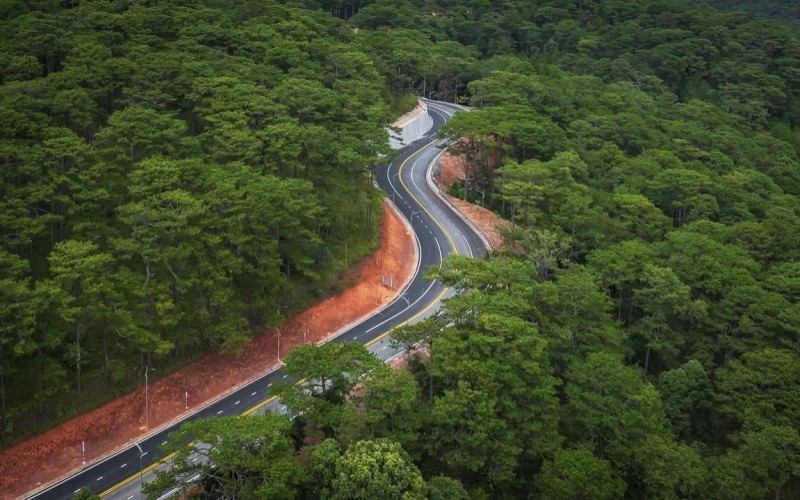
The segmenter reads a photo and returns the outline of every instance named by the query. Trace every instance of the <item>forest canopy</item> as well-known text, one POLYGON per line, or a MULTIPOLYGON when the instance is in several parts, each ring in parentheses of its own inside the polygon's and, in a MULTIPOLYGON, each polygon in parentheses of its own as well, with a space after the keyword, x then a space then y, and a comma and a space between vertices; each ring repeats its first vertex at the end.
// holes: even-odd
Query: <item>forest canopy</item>
POLYGON ((350 224, 359 223, 363 248, 368 248, 372 193, 367 170, 382 148, 391 105, 408 93, 471 105, 442 131, 466 163, 466 179, 452 193, 483 204, 515 224, 506 234, 507 248, 482 260, 453 257, 430 274, 458 290, 435 318, 396 332, 395 342, 410 346, 423 342, 425 355, 410 355, 407 372, 385 369, 361 347, 305 347, 286 356, 286 370, 308 382, 277 391, 295 419, 273 416, 192 423, 174 437, 169 448, 180 451, 175 468, 148 488, 156 499, 187 472, 201 472, 210 497, 245 477, 242 493, 311 498, 517 498, 532 494, 552 498, 791 498, 800 496, 800 123, 800 35, 791 25, 674 2, 634 0, 377 0, 234 2, 233 1, 4 3, 0 95, 2 179, 0 356, 5 422, 62 392, 107 387, 135 379, 137 365, 214 347, 234 347, 256 327, 276 321, 294 283, 322 288, 350 224), (215 467, 189 461, 184 443, 192 435, 218 436, 215 467), (34 400, 24 402, 19 388, 27 380, 38 388, 34 400))
POLYGON ((800 6, 795 0, 682 0, 686 2, 701 5, 706 5, 722 11, 733 12, 744 12, 751 13, 800 26, 800 6))
POLYGON ((348 247, 351 263, 374 248, 378 199, 368 169, 385 150, 392 97, 373 61, 354 43, 352 30, 330 15, 266 1, 234 2, 200 1, 162 2, 92 1, 70 2, 9 2, 0 10, 0 271, 2 302, 0 313, 0 425, 5 443, 94 406, 143 382, 144 366, 161 366, 160 375, 215 348, 235 352, 250 336, 335 289, 344 267, 343 249, 348 247))

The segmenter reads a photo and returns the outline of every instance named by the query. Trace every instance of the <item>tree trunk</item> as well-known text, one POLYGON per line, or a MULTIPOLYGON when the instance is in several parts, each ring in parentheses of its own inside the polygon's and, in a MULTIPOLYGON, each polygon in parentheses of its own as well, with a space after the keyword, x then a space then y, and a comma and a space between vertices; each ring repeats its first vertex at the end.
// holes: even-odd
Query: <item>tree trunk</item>
POLYGON ((44 401, 43 392, 43 384, 42 380, 43 376, 42 373, 43 369, 42 364, 42 355, 43 357, 41 346, 38 347, 37 366, 37 377, 38 403, 38 415, 40 416, 44 414, 43 405, 43 399, 44 401))
POLYGON ((627 326, 630 326, 632 323, 633 312, 634 306, 633 299, 631 296, 631 300, 629 302, 628 307, 627 322, 627 326))
POLYGON ((103 379, 107 385, 110 381, 109 365, 108 344, 107 337, 104 330, 102 335, 103 357, 103 379))
POLYGON ((3 355, 2 344, 0 344, 0 433, 4 432, 6 426, 7 420, 6 394, 5 387, 5 376, 3 365, 3 355))
POLYGON ((430 362, 431 366, 429 368, 429 401, 432 402, 434 394, 433 371, 433 361, 434 363, 432 352, 432 342, 429 342, 428 346, 430 353, 430 362))
POLYGON ((76 347, 77 351, 76 356, 76 368, 77 388, 77 392, 80 397, 81 393, 81 343, 80 345, 81 337, 81 331, 82 325, 79 319, 76 323, 76 347))

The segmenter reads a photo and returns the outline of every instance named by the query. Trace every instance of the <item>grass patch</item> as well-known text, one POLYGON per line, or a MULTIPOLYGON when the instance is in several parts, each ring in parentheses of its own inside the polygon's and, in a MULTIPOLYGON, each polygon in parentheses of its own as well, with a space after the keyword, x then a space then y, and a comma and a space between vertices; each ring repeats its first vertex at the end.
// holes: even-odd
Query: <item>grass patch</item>
POLYGON ((407 113, 415 108, 418 102, 418 96, 411 94, 402 94, 398 95, 393 95, 391 106, 390 108, 393 114, 399 117, 407 113))

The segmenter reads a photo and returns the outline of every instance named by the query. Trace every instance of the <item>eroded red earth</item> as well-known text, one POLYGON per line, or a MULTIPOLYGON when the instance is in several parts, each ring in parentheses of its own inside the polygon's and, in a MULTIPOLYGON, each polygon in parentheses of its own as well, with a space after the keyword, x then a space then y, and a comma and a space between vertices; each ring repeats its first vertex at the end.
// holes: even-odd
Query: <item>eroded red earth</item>
MULTIPOLYGON (((277 339, 279 332, 282 357, 298 343, 320 341, 390 301, 413 272, 415 246, 406 226, 393 211, 384 206, 381 223, 379 249, 352 269, 345 278, 345 283, 355 283, 351 288, 291 318, 277 329, 270 330, 256 337, 237 355, 215 353, 167 377, 149 385, 149 426, 152 431, 200 407, 278 365, 277 339), (381 285, 381 276, 391 276, 395 282, 394 290, 381 285), (184 397, 188 391, 188 408, 184 397)), ((146 435, 144 418, 145 390, 141 388, 96 410, 76 418, 35 438, 0 453, 0 499, 15 498, 24 495, 82 467, 81 440, 86 442, 86 462, 91 463, 146 435)), ((481 230, 495 249, 499 249, 502 242, 497 228, 507 224, 489 211, 450 197, 451 202, 481 230)), ((440 163, 440 186, 445 187, 461 178, 463 171, 457 158, 445 154, 440 163)))
POLYGON ((464 176, 464 170, 463 159, 445 152, 440 159, 437 169, 437 174, 432 177, 442 192, 457 209, 464 215, 481 231, 493 250, 500 250, 504 243, 499 229, 511 227, 512 223, 499 217, 489 210, 445 194, 447 190, 453 183, 461 181, 464 176))

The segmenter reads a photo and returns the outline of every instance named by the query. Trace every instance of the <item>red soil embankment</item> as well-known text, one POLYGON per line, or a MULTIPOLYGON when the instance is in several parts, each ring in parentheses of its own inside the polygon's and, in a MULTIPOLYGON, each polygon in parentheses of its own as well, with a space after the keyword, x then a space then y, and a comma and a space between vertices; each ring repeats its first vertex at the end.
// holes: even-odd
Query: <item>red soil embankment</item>
MULTIPOLYGON (((148 397, 150 430, 160 427, 273 368, 278 365, 277 346, 279 333, 282 357, 298 343, 319 341, 369 313, 390 300, 410 277, 415 265, 415 245, 406 227, 395 213, 384 205, 380 229, 380 248, 352 269, 345 278, 345 282, 356 284, 339 295, 328 299, 290 319, 277 329, 269 330, 250 341, 239 355, 213 353, 173 374, 149 385, 148 397), (393 290, 381 285, 381 276, 392 276, 396 285, 393 290), (189 405, 185 407, 185 396, 187 392, 189 405)), ((96 410, 81 416, 0 454, 0 499, 15 498, 52 481, 82 466, 81 441, 86 443, 86 462, 90 463, 129 444, 132 438, 141 438, 146 432, 144 427, 145 391, 141 388, 96 410)))
POLYGON ((504 244, 500 232, 501 228, 511 227, 512 223, 499 217, 489 210, 445 194, 452 184, 463 181, 464 175, 464 166, 461 158, 447 152, 442 155, 438 165, 438 174, 434 176, 434 180, 444 196, 468 219, 481 231, 489 243, 492 250, 500 250, 504 244))

